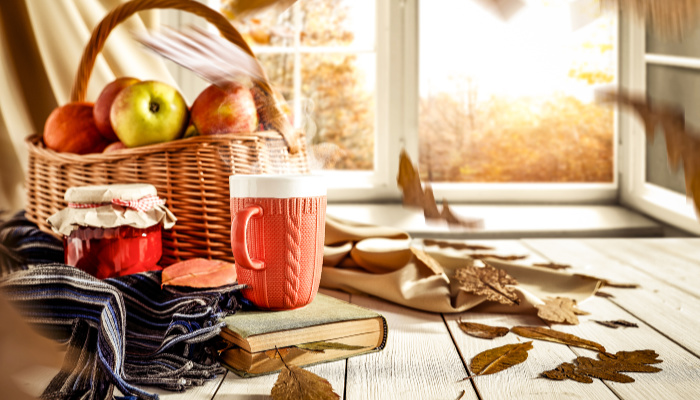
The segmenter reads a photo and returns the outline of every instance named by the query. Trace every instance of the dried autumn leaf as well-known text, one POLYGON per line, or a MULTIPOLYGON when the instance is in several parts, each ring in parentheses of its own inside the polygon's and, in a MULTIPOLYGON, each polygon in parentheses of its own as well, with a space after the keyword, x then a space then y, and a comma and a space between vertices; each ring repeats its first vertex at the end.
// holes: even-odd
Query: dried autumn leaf
POLYGON ((574 335, 548 328, 540 327, 516 326, 511 329, 513 333, 528 338, 548 341, 592 350, 596 351, 605 352, 605 348, 598 343, 578 337, 574 335))
POLYGON ((494 248, 489 246, 468 244, 467 243, 446 241, 441 240, 427 239, 423 240, 424 245, 429 246, 437 246, 441 248, 451 248, 459 250, 493 250, 494 248))
MULTIPOLYGON (((468 228, 483 228, 483 220, 479 218, 471 218, 457 217, 449 206, 447 200, 443 198, 442 205, 442 211, 440 215, 445 221, 450 225, 460 226, 468 228)), ((432 195, 432 188, 431 193, 432 195)))
POLYGON ((290 350, 287 348, 276 348, 269 350, 265 351, 265 354, 268 358, 273 359, 284 359, 282 358, 288 355, 290 350))
POLYGON ((648 142, 652 142, 657 128, 660 124, 665 138, 668 162, 670 167, 676 171, 682 160, 687 196, 693 200, 696 212, 700 215, 700 138, 685 122, 685 116, 683 110, 675 109, 667 105, 652 104, 646 99, 636 96, 632 96, 625 93, 609 92, 602 94, 602 101, 614 102, 632 109, 643 122, 648 142))
POLYGON ((470 322, 465 322, 461 321, 458 321, 458 325, 462 331, 471 336, 480 338, 491 339, 504 336, 509 332, 509 329, 504 327, 500 327, 470 322))
POLYGON ((589 313, 579 309, 576 305, 576 301, 572 299, 560 297, 544 299, 544 305, 534 305, 538 310, 538 317, 539 317, 546 321, 557 323, 565 323, 575 325, 579 323, 577 315, 588 315, 589 313))
POLYGON ((460 289, 468 293, 485 296, 488 301, 496 301, 502 304, 513 305, 521 304, 515 289, 507 286, 516 285, 517 281, 503 270, 494 267, 487 264, 483 267, 469 266, 456 270, 455 277, 460 284, 460 289))
POLYGON ((619 327, 638 327, 637 323, 630 322, 623 320, 611 320, 607 321, 593 320, 597 323, 611 328, 616 329, 619 327))
POLYGON ((237 19, 241 20, 266 11, 270 9, 274 9, 276 13, 281 13, 295 3, 296 0, 222 0, 222 11, 225 12, 230 19, 237 19))
POLYGON ((597 280, 601 282, 601 287, 625 288, 640 288, 639 284, 631 283, 626 283, 614 282, 607 279, 597 277, 589 275, 576 273, 572 276, 574 276, 586 279, 597 280))
POLYGON ((595 294, 595 296, 605 298, 614 298, 614 295, 613 295, 609 293, 600 291, 596 291, 595 294))
POLYGON ((662 369, 647 364, 653 364, 662 362, 662 360, 658 360, 658 354, 652 350, 639 350, 630 352, 622 351, 615 354, 603 353, 598 354, 599 360, 595 360, 587 357, 577 357, 573 363, 563 363, 553 370, 545 371, 541 375, 547 378, 557 380, 571 379, 583 383, 593 383, 592 378, 596 378, 623 383, 629 383, 634 382, 634 379, 620 372, 658 372, 662 369))
POLYGON ((288 366, 285 364, 278 377, 271 391, 271 397, 275 400, 297 400, 302 399, 325 400, 331 399, 335 400, 341 397, 334 392, 330 383, 325 379, 311 372, 296 366, 288 366))
POLYGON ((658 368, 649 366, 645 364, 654 364, 664 362, 658 359, 659 354, 652 350, 637 350, 635 351, 620 351, 614 354, 608 353, 599 353, 598 356, 602 361, 617 363, 621 371, 632 372, 657 372, 662 370, 658 368))
POLYGON ((363 349, 363 346, 350 345, 342 343, 333 342, 317 341, 319 342, 314 342, 296 345, 295 347, 305 350, 314 352, 321 353, 325 352, 325 350, 356 350, 363 349))
POLYGON ((513 261, 523 259, 529 257, 526 255, 502 255, 487 253, 473 253, 468 255, 470 257, 474 259, 483 260, 489 258, 491 258, 506 261, 513 261))
POLYGON ((568 269, 572 266, 567 264, 562 264, 551 262, 547 263, 534 263, 531 265, 538 267, 539 267, 556 270, 568 269))
POLYGON ((434 194, 431 186, 426 184, 424 191, 423 203, 424 217, 431 220, 440 219, 442 218, 442 214, 438 209, 434 194))
POLYGON ((435 274, 438 275, 444 273, 444 269, 439 263, 439 262, 422 250, 414 247, 409 248, 419 262, 424 265, 429 269, 435 274))
POLYGON ((218 260, 211 260, 200 258, 195 258, 173 264, 163 269, 161 277, 161 287, 166 285, 175 286, 183 286, 197 288, 210 288, 228 285, 236 283, 237 279, 236 270, 234 264, 218 260))
POLYGON ((451 210, 444 199, 442 212, 439 210, 435 200, 432 188, 428 185, 423 189, 419 174, 406 152, 402 149, 399 162, 399 171, 397 177, 397 184, 402 192, 402 204, 406 207, 417 207, 422 209, 426 220, 446 220, 448 224, 474 228, 483 226, 483 220, 475 218, 469 219, 458 218, 451 210))
POLYGON ((528 351, 533 348, 532 341, 523 343, 511 344, 502 346, 485 351, 478 354, 471 360, 470 367, 471 371, 476 375, 486 375, 496 373, 523 362, 528 358, 528 351))
POLYGON ((400 155, 399 168, 397 179, 397 183, 402 191, 402 200, 404 206, 414 206, 424 209, 424 198, 425 196, 421 184, 420 178, 405 150, 402 151, 400 155))

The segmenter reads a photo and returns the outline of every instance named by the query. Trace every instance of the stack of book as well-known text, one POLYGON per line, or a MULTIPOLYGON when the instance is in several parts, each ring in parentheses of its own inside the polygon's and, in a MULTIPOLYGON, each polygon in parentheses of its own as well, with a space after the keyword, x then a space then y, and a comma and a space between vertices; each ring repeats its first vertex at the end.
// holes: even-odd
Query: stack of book
POLYGON ((283 368, 284 364, 302 366, 337 360, 381 350, 385 347, 387 336, 387 323, 383 316, 374 311, 319 293, 312 303, 300 309, 283 311, 241 311, 224 319, 227 325, 219 335, 231 346, 220 354, 222 363, 241 376, 252 376, 274 372, 283 368))

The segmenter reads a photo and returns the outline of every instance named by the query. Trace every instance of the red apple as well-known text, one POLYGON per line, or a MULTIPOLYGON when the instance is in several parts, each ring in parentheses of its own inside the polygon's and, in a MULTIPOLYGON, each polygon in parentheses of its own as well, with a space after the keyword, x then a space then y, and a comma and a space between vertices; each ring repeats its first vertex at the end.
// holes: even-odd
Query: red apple
POLYGON ((257 130, 258 120, 257 111, 253 96, 250 90, 235 82, 230 82, 222 87, 212 85, 208 87, 198 95, 191 107, 191 121, 201 135, 207 135, 229 133, 249 133, 257 130))
POLYGON ((51 113, 47 119, 44 128, 43 139, 47 148, 60 152, 66 152, 78 154, 84 154, 101 152, 110 143, 102 137, 94 121, 93 114, 93 104, 84 102, 73 102, 56 108, 51 113))
POLYGON ((122 142, 118 141, 110 144, 103 150, 103 153, 107 153, 119 150, 125 149, 127 148, 122 142))
POLYGON ((95 103, 93 113, 96 124, 100 133, 109 141, 117 141, 118 139, 114 131, 110 121, 110 110, 116 96, 125 88, 140 81, 139 79, 131 77, 121 77, 106 85, 98 97, 95 103))

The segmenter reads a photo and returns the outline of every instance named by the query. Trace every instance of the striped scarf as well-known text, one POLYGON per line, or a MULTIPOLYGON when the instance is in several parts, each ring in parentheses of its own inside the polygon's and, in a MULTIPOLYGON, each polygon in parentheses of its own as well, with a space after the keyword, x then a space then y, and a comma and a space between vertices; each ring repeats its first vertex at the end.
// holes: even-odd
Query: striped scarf
POLYGON ((63 367, 50 383, 42 395, 42 399, 113 399, 115 387, 124 395, 123 399, 156 399, 159 397, 137 386, 145 385, 180 391, 205 382, 225 370, 215 360, 217 337, 224 324, 220 319, 241 307, 240 284, 211 290, 160 289, 160 270, 102 280, 97 279, 79 269, 55 262, 58 255, 63 260, 62 247, 59 241, 41 231, 19 214, 0 228, 0 236, 6 249, 15 250, 11 256, 21 261, 6 268, 1 272, 15 271, 0 279, 0 290, 28 321, 46 335, 68 345, 63 367))

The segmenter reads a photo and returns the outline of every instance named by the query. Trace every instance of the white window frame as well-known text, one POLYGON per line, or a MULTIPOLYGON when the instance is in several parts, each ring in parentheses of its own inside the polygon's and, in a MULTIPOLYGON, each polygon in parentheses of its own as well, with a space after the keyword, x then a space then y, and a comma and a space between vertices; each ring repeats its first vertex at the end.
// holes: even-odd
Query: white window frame
MULTIPOLYGON (((377 0, 376 40, 377 72, 374 171, 325 171, 320 174, 327 176, 329 202, 360 202, 399 201, 401 197, 396 181, 400 151, 405 149, 413 161, 417 163, 419 151, 418 128, 419 78, 418 80, 419 0, 377 0)), ((618 197, 618 147, 616 142, 613 147, 613 183, 437 183, 432 185, 436 198, 446 198, 452 202, 471 203, 614 203, 618 197)), ((202 83, 192 83, 191 75, 186 71, 180 81, 184 92, 197 93, 202 83)), ((185 15, 177 21, 168 18, 165 22, 171 25, 182 25, 196 23, 192 17, 185 15)), ((620 63, 616 74, 620 76, 620 63)), ((208 4, 210 0, 198 0, 208 4)))
MULTIPOLYGON (((619 118, 620 144, 620 171, 621 175, 620 186, 620 203, 640 211, 669 224, 693 233, 700 234, 700 226, 691 201, 685 195, 646 181, 646 139, 643 124, 633 112, 622 112, 619 118)), ((621 87, 629 92, 642 95, 646 95, 647 64, 674 66, 700 70, 700 58, 678 57, 646 53, 646 37, 644 23, 629 15, 622 15, 621 20, 621 65, 623 73, 620 77, 621 87)))

